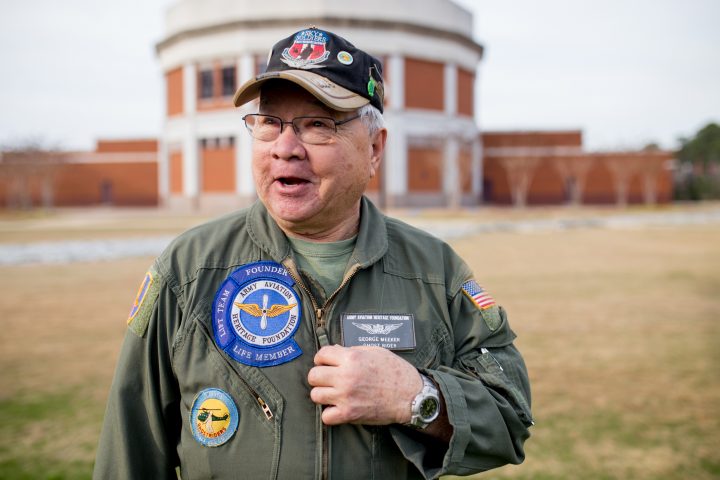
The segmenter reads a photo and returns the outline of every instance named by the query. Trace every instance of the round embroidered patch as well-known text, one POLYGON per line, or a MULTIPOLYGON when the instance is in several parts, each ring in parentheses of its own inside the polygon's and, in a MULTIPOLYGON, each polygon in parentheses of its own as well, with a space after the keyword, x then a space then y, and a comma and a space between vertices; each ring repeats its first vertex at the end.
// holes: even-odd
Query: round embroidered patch
POLYGON ((337 58, 340 63, 345 65, 349 65, 353 63, 353 58, 351 54, 349 52, 345 51, 341 51, 337 54, 337 58))
POLYGON ((226 443, 233 435, 237 429, 239 420, 239 413, 232 398, 225 391, 215 388, 208 388, 200 392, 195 398, 190 414, 190 423, 194 438, 203 445, 209 447, 215 447, 226 443))
POLYGON ((302 351, 293 337, 300 323, 302 310, 300 299, 292 288, 295 282, 284 267, 275 262, 263 261, 242 266, 227 278, 217 291, 213 305, 213 331, 216 344, 238 362, 251 366, 264 367, 279 365, 292 360, 301 355, 302 351))

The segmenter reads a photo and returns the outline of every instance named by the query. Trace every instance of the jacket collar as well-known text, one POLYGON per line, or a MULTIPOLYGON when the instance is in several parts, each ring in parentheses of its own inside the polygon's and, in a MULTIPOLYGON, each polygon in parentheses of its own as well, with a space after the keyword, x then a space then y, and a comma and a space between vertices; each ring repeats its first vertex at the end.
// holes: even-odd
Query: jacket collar
MULTIPOLYGON (((363 196, 361 200, 361 207, 360 223, 356 245, 351 258, 351 264, 357 264, 361 267, 366 267, 378 261, 386 253, 388 245, 385 217, 370 200, 363 196)), ((247 230, 250 237, 255 244, 275 261, 281 262, 290 255, 291 250, 290 245, 284 233, 270 215, 262 201, 257 201, 250 208, 248 212, 247 230)))

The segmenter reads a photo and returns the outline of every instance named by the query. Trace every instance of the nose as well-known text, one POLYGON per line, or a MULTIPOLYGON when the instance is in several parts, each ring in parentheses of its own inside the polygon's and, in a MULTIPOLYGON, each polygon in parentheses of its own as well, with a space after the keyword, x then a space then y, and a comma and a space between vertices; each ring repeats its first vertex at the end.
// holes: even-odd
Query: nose
POLYGON ((274 141, 271 152, 274 158, 290 160, 294 158, 299 159, 304 159, 306 152, 303 144, 299 139, 293 128, 292 124, 284 124, 282 131, 276 140, 274 141))

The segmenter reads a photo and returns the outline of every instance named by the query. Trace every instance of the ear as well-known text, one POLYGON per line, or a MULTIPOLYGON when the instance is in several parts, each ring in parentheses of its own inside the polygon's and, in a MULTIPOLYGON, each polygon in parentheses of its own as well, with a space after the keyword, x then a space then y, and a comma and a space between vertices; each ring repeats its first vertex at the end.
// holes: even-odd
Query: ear
POLYGON ((371 138, 370 151, 370 178, 375 176, 380 166, 384 152, 387 136, 387 129, 384 128, 375 133, 375 135, 371 138))

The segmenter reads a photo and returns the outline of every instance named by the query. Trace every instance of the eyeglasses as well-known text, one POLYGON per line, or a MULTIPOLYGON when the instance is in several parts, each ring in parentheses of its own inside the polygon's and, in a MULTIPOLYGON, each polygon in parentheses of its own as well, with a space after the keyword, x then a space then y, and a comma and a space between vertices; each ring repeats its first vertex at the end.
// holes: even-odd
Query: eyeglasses
POLYGON ((299 140, 308 144, 325 144, 330 142, 337 133, 337 127, 361 117, 359 115, 339 121, 329 117, 317 117, 305 116, 297 117, 287 122, 276 116, 260 114, 248 114, 243 117, 246 127, 253 138, 263 141, 274 141, 280 136, 285 125, 291 125, 299 140))

